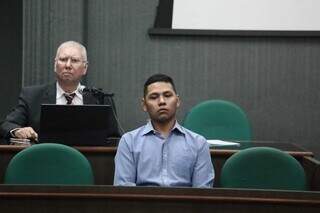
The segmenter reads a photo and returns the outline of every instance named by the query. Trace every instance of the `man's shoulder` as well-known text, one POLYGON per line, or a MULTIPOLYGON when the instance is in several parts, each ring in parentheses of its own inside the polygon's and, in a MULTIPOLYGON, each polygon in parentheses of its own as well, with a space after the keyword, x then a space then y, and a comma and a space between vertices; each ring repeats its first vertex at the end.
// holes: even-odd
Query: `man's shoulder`
POLYGON ((186 141, 191 144, 194 144, 202 146, 202 145, 206 144, 206 140, 203 136, 188 129, 182 126, 180 126, 180 127, 183 132, 185 136, 186 141))
POLYGON ((186 128, 182 126, 179 127, 184 131, 184 134, 189 136, 193 138, 201 139, 202 140, 206 140, 203 136, 197 133, 193 132, 193 131, 186 128))
POLYGON ((133 130, 129 131, 124 134, 123 134, 122 138, 134 138, 138 136, 141 136, 142 135, 144 130, 146 126, 147 125, 142 125, 144 126, 141 126, 133 130))
POLYGON ((22 91, 27 92, 31 92, 42 91, 55 86, 53 85, 55 84, 38 84, 40 85, 36 85, 26 86, 22 88, 22 91))
POLYGON ((40 107, 40 103, 46 102, 51 103, 55 103, 54 99, 56 92, 55 88, 55 84, 44 84, 40 85, 36 85, 23 87, 20 94, 20 98, 24 99, 27 102, 34 105, 39 105, 40 107))

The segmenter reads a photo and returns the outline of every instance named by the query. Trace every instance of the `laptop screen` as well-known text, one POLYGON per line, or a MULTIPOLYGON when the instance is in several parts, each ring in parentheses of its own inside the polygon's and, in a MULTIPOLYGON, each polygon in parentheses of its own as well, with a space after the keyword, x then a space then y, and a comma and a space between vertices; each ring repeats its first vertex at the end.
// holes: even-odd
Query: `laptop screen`
POLYGON ((108 145, 111 138, 120 137, 120 136, 115 113, 110 105, 66 105, 42 104, 41 107, 40 128, 39 137, 39 143, 58 143, 76 146, 101 146, 108 145))

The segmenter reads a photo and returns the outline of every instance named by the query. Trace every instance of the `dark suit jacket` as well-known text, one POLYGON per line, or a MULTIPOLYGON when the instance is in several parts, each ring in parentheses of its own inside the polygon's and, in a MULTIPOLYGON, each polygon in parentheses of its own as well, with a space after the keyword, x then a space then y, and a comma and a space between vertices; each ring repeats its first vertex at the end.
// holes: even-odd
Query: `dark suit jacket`
MULTIPOLYGON (((40 85, 36 86, 24 87, 21 92, 19 97, 18 104, 7 116, 5 120, 1 124, 0 128, 0 132, 1 136, 6 138, 10 137, 10 131, 15 128, 25 127, 29 126, 33 128, 37 132, 39 132, 40 115, 41 109, 41 104, 56 104, 56 82, 51 84, 40 85)), ((84 104, 99 104, 99 100, 95 98, 92 94, 88 93, 83 93, 83 100, 84 104)), ((107 103, 114 107, 113 99, 108 98, 107 103)))

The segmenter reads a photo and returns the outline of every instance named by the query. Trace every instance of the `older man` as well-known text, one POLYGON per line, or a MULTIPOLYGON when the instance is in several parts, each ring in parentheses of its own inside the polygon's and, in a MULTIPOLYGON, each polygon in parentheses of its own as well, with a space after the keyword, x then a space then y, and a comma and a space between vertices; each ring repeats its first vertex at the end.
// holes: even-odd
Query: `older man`
POLYGON ((131 186, 162 186, 166 187, 170 186, 181 187, 211 187, 214 179, 214 171, 209 151, 209 147, 204 137, 190 131, 179 125, 176 119, 176 112, 180 104, 180 99, 176 92, 173 80, 168 76, 161 74, 157 74, 150 77, 146 82, 144 86, 144 96, 142 100, 143 110, 149 114, 150 120, 147 124, 122 136, 117 151, 115 159, 115 168, 114 185, 131 186))
POLYGON ((26 139, 37 140, 39 127, 41 104, 45 103, 54 104, 71 104, 75 105, 90 104, 97 104, 98 100, 89 93, 82 93, 83 86, 79 82, 87 72, 88 64, 86 48, 80 43, 73 41, 68 41, 61 44, 57 50, 54 66, 54 70, 56 75, 56 82, 49 84, 27 87, 23 88, 19 97, 18 104, 6 118, 2 123, 0 129, 0 133, 2 136, 7 138, 12 137, 26 139))

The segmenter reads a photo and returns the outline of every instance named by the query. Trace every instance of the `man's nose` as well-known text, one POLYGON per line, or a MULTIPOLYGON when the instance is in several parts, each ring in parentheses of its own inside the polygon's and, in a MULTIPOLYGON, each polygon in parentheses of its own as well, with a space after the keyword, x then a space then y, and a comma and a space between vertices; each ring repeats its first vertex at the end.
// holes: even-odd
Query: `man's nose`
POLYGON ((71 64, 71 58, 68 58, 67 63, 66 61, 66 66, 69 67, 71 67, 72 62, 71 64))
POLYGON ((159 105, 165 104, 166 102, 165 103, 165 99, 161 94, 159 97, 159 105))

